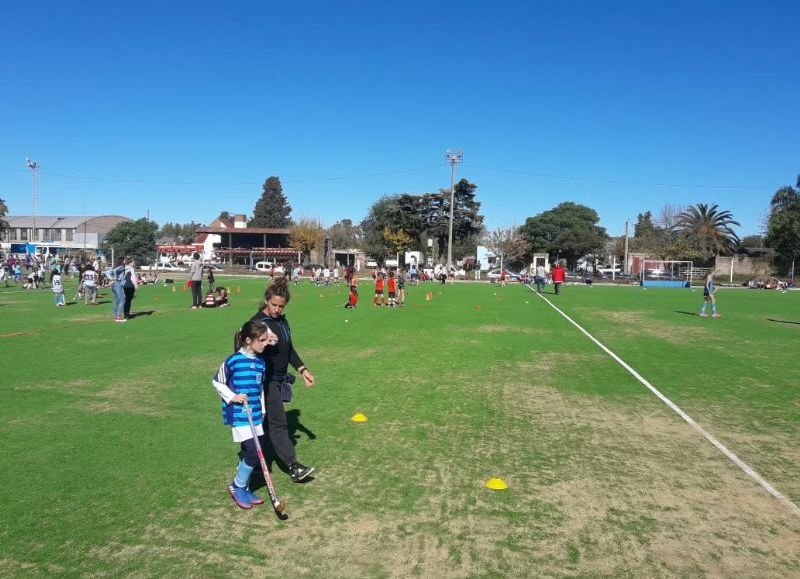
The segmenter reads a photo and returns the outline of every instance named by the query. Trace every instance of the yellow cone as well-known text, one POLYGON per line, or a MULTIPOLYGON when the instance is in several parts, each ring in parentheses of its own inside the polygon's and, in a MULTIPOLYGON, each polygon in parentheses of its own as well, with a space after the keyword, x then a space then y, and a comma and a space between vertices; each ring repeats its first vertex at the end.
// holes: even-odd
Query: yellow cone
POLYGON ((172 288, 173 293, 176 292, 176 288, 174 284, 172 288))
POLYGON ((364 414, 359 412, 354 415, 351 419, 354 422, 360 423, 362 422, 366 422, 367 418, 364 414))
POLYGON ((502 479, 497 477, 493 477, 486 481, 485 487, 494 490, 504 490, 508 488, 506 483, 502 479))

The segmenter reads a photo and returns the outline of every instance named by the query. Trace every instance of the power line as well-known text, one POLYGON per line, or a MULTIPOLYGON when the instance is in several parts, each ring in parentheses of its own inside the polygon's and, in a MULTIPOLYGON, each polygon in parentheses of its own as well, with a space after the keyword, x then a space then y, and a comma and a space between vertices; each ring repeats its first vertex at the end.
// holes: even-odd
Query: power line
MULTIPOLYGON (((474 169, 539 178, 649 187, 660 187, 698 189, 729 189, 752 190, 775 189, 778 185, 699 184, 638 181, 622 179, 605 179, 589 177, 552 174, 492 167, 470 164, 463 165, 474 169)), ((263 181, 171 181, 134 178, 110 177, 103 177, 46 172, 42 171, 41 175, 64 179, 88 181, 159 185, 188 186, 200 186, 204 185, 223 186, 248 186, 261 185, 263 181)), ((311 183, 353 180, 426 171, 440 168, 436 165, 407 169, 402 169, 364 174, 298 179, 280 179, 284 183, 311 183)), ((22 170, 0 167, 0 171, 18 173, 22 170)))
POLYGON ((685 184, 637 181, 617 179, 605 179, 586 177, 558 175, 516 170, 496 168, 468 164, 464 165, 472 168, 496 172, 515 174, 541 178, 604 183, 609 184, 618 184, 642 186, 667 187, 678 188, 719 189, 750 189, 759 190, 767 188, 775 188, 775 185, 733 185, 685 184))

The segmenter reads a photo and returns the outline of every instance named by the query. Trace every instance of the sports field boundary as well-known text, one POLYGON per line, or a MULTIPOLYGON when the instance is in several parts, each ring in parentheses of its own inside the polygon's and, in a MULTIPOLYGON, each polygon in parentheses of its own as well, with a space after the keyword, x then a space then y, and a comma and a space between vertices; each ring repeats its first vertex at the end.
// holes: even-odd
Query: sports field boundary
POLYGON ((535 290, 532 286, 528 285, 529 290, 543 300, 560 315, 573 325, 656 396, 696 431, 723 454, 748 476, 756 482, 767 492, 788 508, 794 514, 800 518, 800 507, 776 489, 757 472, 700 425, 678 406, 656 388, 633 368, 543 295, 535 290))

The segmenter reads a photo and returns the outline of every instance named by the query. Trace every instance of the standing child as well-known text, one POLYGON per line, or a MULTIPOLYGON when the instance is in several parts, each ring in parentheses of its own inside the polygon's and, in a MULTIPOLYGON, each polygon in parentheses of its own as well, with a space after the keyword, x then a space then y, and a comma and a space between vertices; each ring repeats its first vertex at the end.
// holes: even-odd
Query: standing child
POLYGON ((58 269, 54 269, 51 279, 52 290, 55 296, 55 302, 56 306, 65 306, 64 288, 63 287, 61 276, 58 269))
POLYGON ((704 300, 700 312, 700 317, 709 317, 706 313, 706 307, 709 302, 711 305, 711 316, 716 318, 721 316, 716 311, 715 291, 716 291, 713 280, 713 273, 710 271, 706 277, 704 288, 704 300))
POLYGON ((394 270, 390 270, 388 274, 388 287, 389 307, 395 307, 396 303, 396 281, 394 277, 394 270))
POLYGON ((375 291, 373 303, 373 306, 379 306, 378 299, 380 298, 381 302, 380 306, 385 305, 384 286, 384 280, 383 275, 380 271, 375 274, 375 291))
POLYGON ((245 401, 250 405, 257 436, 264 435, 263 425, 264 409, 261 398, 262 383, 265 372, 265 363, 259 356, 268 344, 274 343, 276 336, 270 332, 265 323, 258 320, 250 320, 237 332, 234 341, 235 352, 224 361, 213 378, 212 384, 222 399, 222 416, 224 424, 231 427, 234 442, 240 443, 239 461, 235 475, 228 488, 229 493, 238 506, 243 509, 249 509, 254 505, 264 504, 264 500, 249 490, 249 483, 252 472, 259 462, 255 441, 243 405, 245 401))
POLYGON ((405 276, 402 270, 398 273, 397 286, 397 303, 402 307, 404 306, 405 298, 405 276))

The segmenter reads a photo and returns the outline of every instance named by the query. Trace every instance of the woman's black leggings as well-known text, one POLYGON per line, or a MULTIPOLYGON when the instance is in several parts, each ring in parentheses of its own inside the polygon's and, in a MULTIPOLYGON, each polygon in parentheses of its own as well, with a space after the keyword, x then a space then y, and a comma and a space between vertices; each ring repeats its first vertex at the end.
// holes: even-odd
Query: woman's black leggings
POLYGON ((269 437, 273 447, 278 457, 286 466, 290 466, 296 462, 296 453, 288 432, 288 424, 284 407, 279 388, 277 382, 269 382, 266 389, 265 396, 267 415, 266 419, 267 423, 269 437))
POLYGON ((136 291, 134 287, 123 287, 125 297, 123 313, 125 318, 129 317, 131 306, 132 300, 136 291))
POLYGON ((191 281, 192 297, 193 301, 192 306, 195 307, 202 307, 202 280, 191 281))

